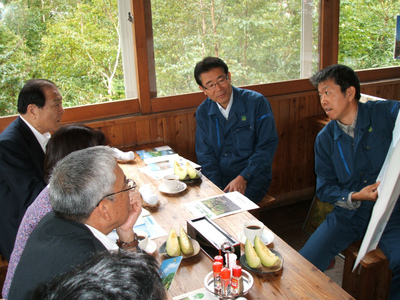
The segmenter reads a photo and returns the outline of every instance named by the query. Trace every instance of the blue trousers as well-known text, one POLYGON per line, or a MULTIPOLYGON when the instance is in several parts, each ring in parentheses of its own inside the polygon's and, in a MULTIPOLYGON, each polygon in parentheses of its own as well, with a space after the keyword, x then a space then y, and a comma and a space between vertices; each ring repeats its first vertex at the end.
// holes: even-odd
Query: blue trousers
MULTIPOLYGON (((361 206, 352 215, 344 212, 342 208, 335 208, 331 213, 327 215, 325 220, 310 237, 305 246, 301 249, 299 253, 322 271, 325 271, 334 257, 354 242, 363 238, 367 228, 372 212, 374 202, 363 201, 361 206)), ((390 291, 390 299, 400 299, 400 202, 398 201, 395 207, 383 233, 378 246, 386 256, 389 262, 389 266, 393 274, 390 291)))

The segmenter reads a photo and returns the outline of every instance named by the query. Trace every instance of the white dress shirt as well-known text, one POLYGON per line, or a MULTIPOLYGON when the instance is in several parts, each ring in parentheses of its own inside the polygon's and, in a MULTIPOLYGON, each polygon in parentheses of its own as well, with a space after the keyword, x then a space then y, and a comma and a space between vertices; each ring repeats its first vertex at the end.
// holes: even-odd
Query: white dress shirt
POLYGON ((20 116, 21 118, 27 125, 31 130, 35 136, 37 140, 41 146, 44 152, 45 154, 46 152, 46 147, 51 135, 49 132, 42 134, 38 131, 28 122, 21 116, 20 116))

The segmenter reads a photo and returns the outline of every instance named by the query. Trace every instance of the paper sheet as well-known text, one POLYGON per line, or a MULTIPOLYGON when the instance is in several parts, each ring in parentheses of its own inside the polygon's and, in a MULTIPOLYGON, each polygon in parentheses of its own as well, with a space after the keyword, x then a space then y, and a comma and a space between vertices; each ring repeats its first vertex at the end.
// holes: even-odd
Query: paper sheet
POLYGON ((371 218, 360 248, 358 255, 353 268, 353 272, 365 255, 370 251, 376 249, 377 246, 395 205, 399 196, 400 192, 400 145, 399 141, 400 137, 400 114, 399 112, 393 132, 393 138, 384 163, 377 179, 381 182, 378 188, 378 198, 374 206, 371 218))
POLYGON ((245 196, 236 191, 235 191, 208 198, 190 202, 183 205, 196 217, 207 216, 212 219, 214 219, 229 215, 248 210, 259 208, 260 207, 245 196))

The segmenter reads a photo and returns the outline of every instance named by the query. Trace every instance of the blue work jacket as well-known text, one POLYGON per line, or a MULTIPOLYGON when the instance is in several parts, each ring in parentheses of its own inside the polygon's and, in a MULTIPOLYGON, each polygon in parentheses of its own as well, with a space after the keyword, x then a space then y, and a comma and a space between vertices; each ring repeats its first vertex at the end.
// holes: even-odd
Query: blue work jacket
POLYGON ((400 105, 398 101, 388 101, 370 101, 366 103, 358 103, 358 113, 354 139, 341 130, 336 121, 329 122, 321 131, 318 135, 315 144, 315 170, 317 177, 317 181, 316 194, 321 201, 328 202, 334 204, 338 201, 346 201, 350 192, 357 192, 366 186, 375 183, 383 164, 392 139, 392 134, 400 105))
POLYGON ((223 116, 215 102, 208 98, 199 106, 196 112, 196 151, 198 162, 202 167, 202 172, 213 182, 222 189, 232 180, 241 174, 249 184, 256 177, 263 178, 264 183, 270 184, 272 177, 271 166, 278 142, 278 137, 271 107, 267 99, 259 93, 249 90, 233 87, 233 102, 227 121, 223 116))

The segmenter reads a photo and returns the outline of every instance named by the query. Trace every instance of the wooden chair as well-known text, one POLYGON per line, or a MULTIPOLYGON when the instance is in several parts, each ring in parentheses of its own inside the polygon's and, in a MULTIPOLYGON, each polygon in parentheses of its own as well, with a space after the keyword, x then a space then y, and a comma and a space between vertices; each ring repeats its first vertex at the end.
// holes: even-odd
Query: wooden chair
POLYGON ((391 279, 393 274, 389 268, 389 263, 382 251, 378 248, 367 253, 353 273, 352 270, 361 244, 361 240, 350 245, 344 252, 345 259, 342 282, 342 288, 355 298, 358 300, 371 299, 377 300, 382 299, 388 299, 391 279))
POLYGON ((258 203, 256 204, 260 207, 257 209, 256 209, 249 211, 255 218, 259 219, 260 212, 267 208, 268 207, 276 203, 276 199, 270 195, 266 194, 264 198, 258 203))
POLYGON ((0 297, 2 297, 1 293, 6 276, 7 271, 8 267, 8 263, 6 259, 0 255, 0 295, 1 295, 0 297))
MULTIPOLYGON (((382 251, 378 248, 366 254, 354 272, 352 270, 361 244, 361 240, 352 244, 346 249, 342 253, 345 258, 342 281, 342 288, 345 290, 357 300, 372 299, 376 300, 383 299, 388 299, 390 285, 392 273, 389 267, 389 263, 382 251)), ((303 231, 311 235, 315 230, 323 221, 328 213, 332 211, 333 206, 327 203, 323 203, 315 196, 303 227, 303 231)))

